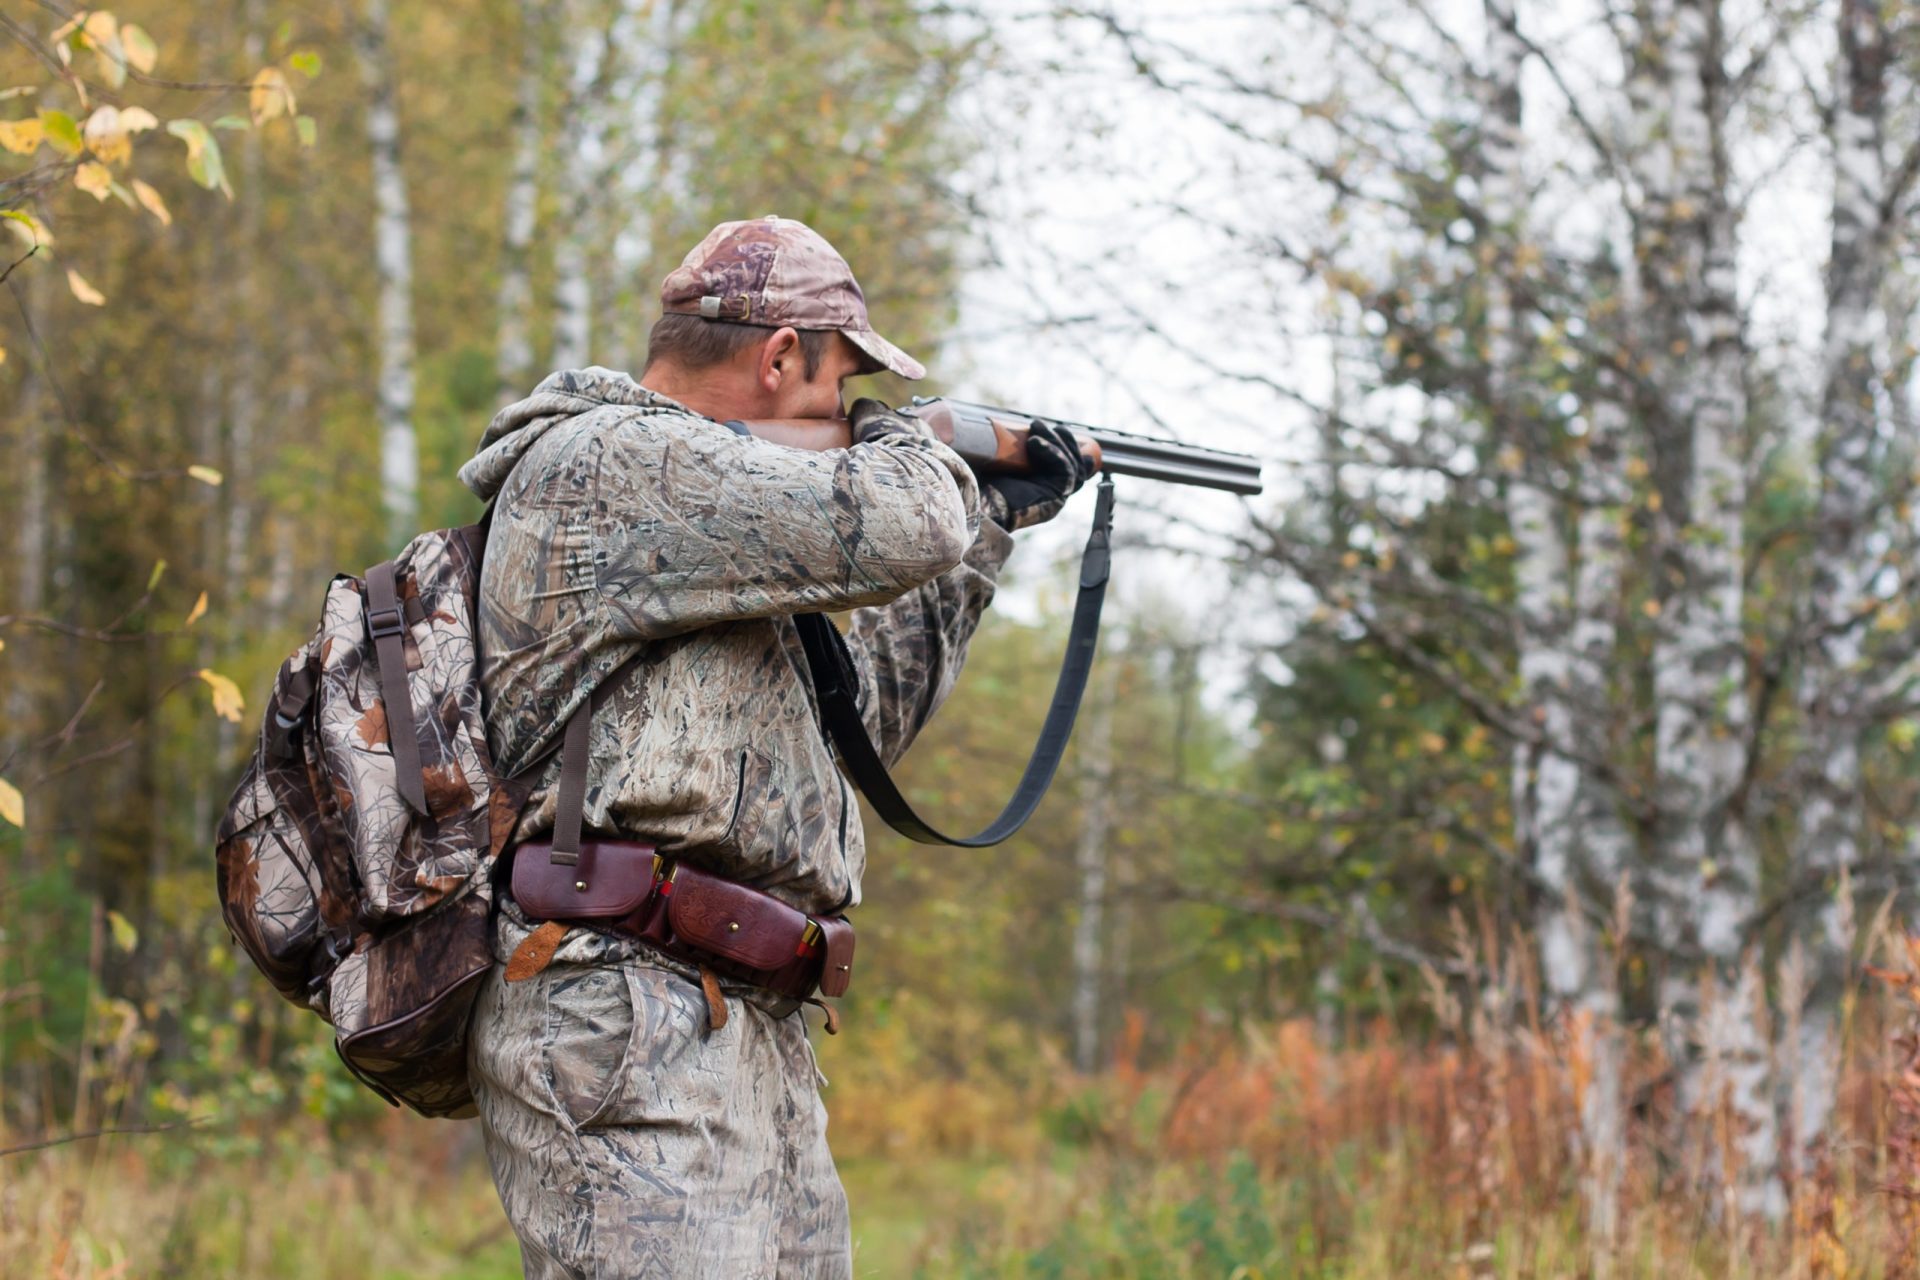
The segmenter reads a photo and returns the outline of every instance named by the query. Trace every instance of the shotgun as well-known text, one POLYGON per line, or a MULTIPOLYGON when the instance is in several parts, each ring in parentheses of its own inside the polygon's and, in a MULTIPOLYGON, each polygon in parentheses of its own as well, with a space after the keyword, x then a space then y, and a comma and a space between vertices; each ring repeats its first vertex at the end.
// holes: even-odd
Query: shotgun
MULTIPOLYGON (((1203 487, 1244 495, 1262 493, 1261 462, 1250 456, 955 399, 917 397, 899 411, 924 420, 936 436, 984 475, 1025 470, 1028 424, 1037 419, 1066 430, 1101 472, 1203 487)), ((845 419, 777 419, 743 423, 754 436, 772 443, 813 450, 849 447, 851 427, 845 419)))
MULTIPOLYGON (((858 680, 843 637, 823 614, 799 614, 793 618, 813 681, 823 724, 847 774, 886 824, 916 842, 983 849, 1014 834, 1034 812, 1054 776, 1068 740, 1093 659, 1109 570, 1113 485, 1104 477, 1098 489, 1092 531, 1081 560, 1076 601, 1059 678, 1039 738, 1015 792, 995 821, 971 836, 947 836, 920 816, 895 786, 865 727, 858 701, 858 680)), ((938 437, 983 475, 1025 470, 1029 425, 1040 420, 1065 430, 1100 472, 1200 486, 1247 496, 1261 493, 1261 463, 1253 457, 943 397, 917 399, 899 411, 922 419, 938 437)), ((851 446, 851 424, 843 419, 756 420, 737 424, 769 443, 820 451, 851 446)))

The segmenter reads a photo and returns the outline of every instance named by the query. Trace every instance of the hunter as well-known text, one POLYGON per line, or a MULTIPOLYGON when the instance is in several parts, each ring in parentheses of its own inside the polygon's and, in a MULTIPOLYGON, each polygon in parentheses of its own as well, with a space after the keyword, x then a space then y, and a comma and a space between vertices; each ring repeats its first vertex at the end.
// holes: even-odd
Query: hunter
MULTIPOLYGON (((846 636, 866 724, 884 760, 897 762, 952 688, 1017 530, 1053 517, 1092 470, 1066 437, 1041 425, 1030 438, 1028 475, 983 481, 918 422, 868 398, 842 409, 845 381, 884 369, 917 380, 924 367, 875 332, 848 263, 807 225, 774 217, 719 225, 667 277, 641 380, 599 368, 553 374, 491 422, 461 481, 495 506, 481 583, 479 620, 489 745, 504 776, 535 760, 595 689, 582 820, 589 840, 643 840, 664 857, 827 923, 858 904, 866 853, 857 801, 823 737, 792 614, 853 610, 846 636), (849 418, 852 447, 811 453, 762 442, 745 429, 750 420, 849 418)), ((848 1204, 827 1146, 819 1077, 804 1016, 814 982, 776 988, 725 978, 726 966, 686 944, 666 951, 615 925, 532 919, 502 883, 492 971, 473 1017, 469 1067, 493 1175, 530 1277, 850 1277, 848 1204)), ((522 856, 555 831, 559 768, 550 764, 514 832, 522 856)))

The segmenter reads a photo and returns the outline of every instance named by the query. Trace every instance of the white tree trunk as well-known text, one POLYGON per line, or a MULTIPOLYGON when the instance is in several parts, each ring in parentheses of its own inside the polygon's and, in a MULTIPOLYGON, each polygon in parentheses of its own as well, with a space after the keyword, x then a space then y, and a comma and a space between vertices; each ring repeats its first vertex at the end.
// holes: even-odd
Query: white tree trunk
POLYGON ((1607 671, 1613 650, 1612 603, 1620 581, 1619 497, 1605 481, 1617 463, 1619 411, 1613 404, 1591 406, 1596 424, 1587 457, 1596 474, 1582 479, 1588 504, 1576 522, 1578 569, 1569 553, 1563 498, 1539 480, 1556 464, 1536 409, 1529 408, 1520 327, 1513 311, 1515 252, 1528 237, 1520 78, 1527 53, 1514 10, 1506 0, 1486 0, 1487 56, 1484 144, 1486 215, 1502 248, 1488 284, 1488 358, 1498 439, 1520 465, 1507 484, 1508 525, 1515 544, 1515 609, 1521 693, 1543 744, 1518 751, 1513 780, 1516 846, 1530 860, 1543 889, 1536 929, 1548 1012, 1563 1025, 1571 1053, 1585 1064, 1577 1153, 1590 1234, 1602 1252, 1616 1230, 1624 1135, 1617 994, 1589 915, 1595 911, 1594 888, 1611 889, 1624 863, 1623 833, 1609 792, 1583 762, 1606 757, 1607 671))
MULTIPOLYGON (((1625 1159, 1624 1047, 1615 948, 1624 943, 1630 894, 1626 878, 1635 851, 1613 787, 1584 768, 1578 774, 1568 824, 1572 833, 1567 859, 1572 875, 1557 909, 1542 926, 1543 978, 1550 995, 1566 1011, 1570 1054, 1585 1065, 1586 1091, 1580 1099, 1582 1188, 1596 1264, 1603 1261, 1619 1230, 1619 1202, 1625 1159), (1604 939, 1593 915, 1611 922, 1614 937, 1604 939)), ((1567 669, 1571 740, 1583 760, 1606 760, 1613 747, 1611 724, 1616 712, 1610 684, 1616 649, 1616 620, 1624 559, 1623 516, 1629 497, 1622 457, 1628 415, 1605 382, 1590 409, 1581 509, 1576 524, 1577 565, 1567 669)))
POLYGON ((1759 999, 1756 965, 1744 962, 1748 926, 1757 902, 1759 863, 1740 808, 1750 726, 1742 616, 1747 397, 1734 254, 1736 221, 1723 142, 1728 89, 1718 0, 1649 0, 1637 57, 1658 60, 1657 119, 1647 119, 1638 160, 1643 191, 1638 250, 1647 311, 1640 337, 1659 388, 1660 407, 1653 429, 1661 502, 1657 526, 1665 591, 1653 655, 1656 794, 1661 810, 1652 880, 1657 928, 1674 953, 1658 986, 1663 1029, 1679 1071, 1682 1110, 1697 1119, 1726 1110, 1733 1169, 1715 1169, 1738 1211, 1777 1218, 1786 1208, 1777 1162, 1770 1054, 1762 1020, 1747 1016, 1759 999), (1715 973, 1717 997, 1708 1009, 1700 982, 1702 965, 1715 973))
POLYGON ((562 200, 554 250, 553 339, 552 365, 559 370, 583 367, 592 361, 594 308, 593 260, 596 249, 607 129, 607 84, 614 52, 602 11, 606 6, 587 0, 569 4, 562 44, 569 80, 567 107, 558 131, 563 147, 561 170, 562 200))
POLYGON ((409 197, 401 157, 401 134, 390 45, 388 0, 366 0, 359 36, 359 60, 367 91, 366 129, 370 148, 375 206, 374 249, 379 285, 377 351, 377 410, 380 427, 382 496, 390 537, 402 541, 417 532, 419 513, 419 448, 412 417, 415 397, 415 358, 411 292, 412 269, 409 197))
MULTIPOLYGON (((287 517, 269 518, 271 553, 262 610, 266 627, 276 636, 284 636, 294 622, 295 592, 301 573, 310 567, 300 563, 298 555, 299 522, 287 517)), ((307 381, 297 370, 286 392, 281 420, 290 423, 304 423, 310 410, 310 394, 307 381)))
POLYGON ((1859 859, 1864 806, 1857 702, 1865 627, 1854 617, 1869 599, 1874 562, 1868 544, 1875 527, 1878 470, 1887 452, 1876 390, 1886 334, 1876 288, 1888 265, 1882 210, 1887 184, 1884 127, 1889 40, 1881 5, 1874 0, 1841 0, 1839 23, 1842 83, 1833 118, 1833 200, 1821 414, 1819 523, 1811 564, 1808 623, 1817 630, 1804 651, 1797 698, 1806 748, 1795 835, 1794 888, 1811 907, 1794 915, 1807 950, 1803 1008, 1795 1011, 1796 1043, 1782 1046, 1782 1060, 1793 1063, 1789 1113, 1796 1172, 1806 1172, 1831 1115, 1839 1065, 1838 1016, 1853 941, 1851 903, 1840 889, 1859 859))
POLYGON ((497 297, 496 373, 498 385, 497 402, 501 407, 519 398, 532 386, 534 359, 531 331, 532 291, 532 247, 537 224, 538 171, 542 140, 540 104, 544 65, 544 6, 536 0, 521 0, 521 39, 524 61, 520 70, 512 126, 513 162, 503 214, 502 272, 497 297))
POLYGON ((1103 920, 1107 897, 1108 865, 1107 840, 1111 825, 1112 745, 1116 664, 1109 660, 1095 689, 1089 717, 1084 721, 1079 735, 1082 823, 1076 850, 1076 866, 1079 876, 1078 913, 1072 943, 1074 1060, 1077 1071, 1089 1075, 1099 1067, 1101 1055, 1101 996, 1103 988, 1103 920))
MULTIPOLYGON (((247 617, 254 530, 255 468, 267 362, 261 345, 268 330, 259 279, 263 267, 261 230, 264 201, 256 198, 240 202, 237 250, 226 259, 235 273, 232 294, 236 324, 232 347, 232 374, 227 386, 227 433, 222 494, 227 505, 224 549, 218 561, 219 577, 209 588, 209 598, 220 607, 219 631, 223 649, 230 651, 236 640, 251 633, 258 622, 247 617)), ((249 0, 243 9, 247 32, 244 46, 248 65, 259 65, 265 58, 266 15, 263 0, 249 0)), ((248 130, 241 151, 241 172, 246 188, 257 190, 265 168, 260 132, 248 130)), ((215 758, 223 768, 233 759, 240 726, 220 717, 215 725, 215 758)), ((155 884, 167 849, 165 841, 155 842, 155 884)))

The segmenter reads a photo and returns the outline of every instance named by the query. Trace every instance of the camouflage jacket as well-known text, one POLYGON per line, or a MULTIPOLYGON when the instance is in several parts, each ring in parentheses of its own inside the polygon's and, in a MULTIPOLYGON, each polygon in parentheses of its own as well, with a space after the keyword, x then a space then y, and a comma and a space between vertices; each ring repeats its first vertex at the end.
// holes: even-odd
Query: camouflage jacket
MULTIPOLYGON (((496 417, 460 478, 478 495, 497 499, 481 580, 480 635, 489 742, 497 766, 510 775, 537 757, 599 680, 638 649, 640 662, 594 717, 585 827, 646 841, 817 914, 857 904, 865 858, 859 808, 823 737, 791 613, 857 609, 848 632, 866 723, 887 762, 897 762, 951 689, 1012 538, 981 515, 977 481, 959 457, 904 417, 850 449, 818 454, 766 444, 697 414, 620 374, 597 368, 556 374, 496 417)), ((516 830, 520 840, 551 830, 557 765, 549 761, 516 830)), ((589 960, 570 942, 560 959, 589 960)))

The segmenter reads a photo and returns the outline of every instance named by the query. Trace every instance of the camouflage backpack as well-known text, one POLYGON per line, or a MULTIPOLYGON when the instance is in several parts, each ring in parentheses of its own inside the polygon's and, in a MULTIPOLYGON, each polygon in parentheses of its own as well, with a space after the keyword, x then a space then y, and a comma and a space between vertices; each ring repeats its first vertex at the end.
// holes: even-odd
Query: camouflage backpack
POLYGON ((351 1072, 392 1104, 404 1103, 425 1116, 473 1115, 465 1067, 466 1021, 489 964, 490 872, 530 788, 497 775, 488 752, 478 677, 476 607, 485 524, 424 534, 360 579, 341 574, 330 583, 316 632, 280 666, 252 759, 217 829, 217 881, 225 918, 234 937, 283 996, 320 1013, 335 1029, 335 1047, 351 1072))

